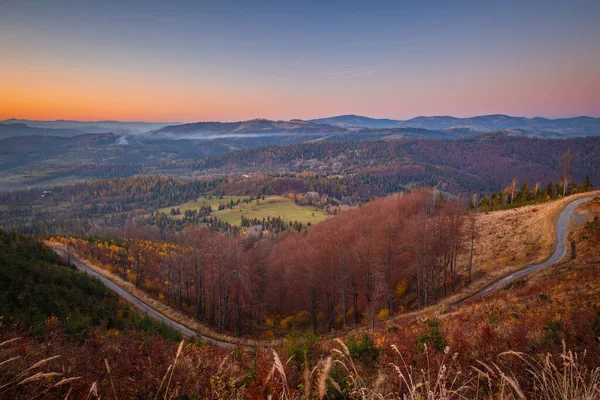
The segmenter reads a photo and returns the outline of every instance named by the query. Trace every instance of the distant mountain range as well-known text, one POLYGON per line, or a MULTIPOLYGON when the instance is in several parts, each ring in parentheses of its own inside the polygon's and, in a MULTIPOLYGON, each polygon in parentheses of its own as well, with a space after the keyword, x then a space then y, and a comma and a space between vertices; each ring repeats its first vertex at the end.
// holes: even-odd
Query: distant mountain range
POLYGON ((23 124, 33 128, 58 129, 63 129, 80 131, 80 134, 91 133, 95 134, 100 133, 135 134, 144 133, 153 130, 159 129, 165 126, 180 124, 177 122, 131 122, 109 121, 96 121, 88 122, 68 120, 45 121, 14 119, 0 121, 0 124, 8 125, 23 124))
POLYGON ((203 138, 197 136, 221 136, 226 135, 230 136, 265 135, 279 135, 284 134, 295 135, 318 134, 316 135, 346 133, 348 129, 341 127, 298 120, 284 121, 276 121, 264 119, 252 119, 254 120, 235 122, 203 122, 183 124, 165 127, 152 132, 153 135, 160 136, 170 136, 178 138, 203 138))
POLYGON ((285 144, 311 140, 362 140, 401 137, 414 137, 452 139, 496 131, 502 131, 515 136, 551 138, 563 138, 600 135, 600 118, 584 117, 554 119, 514 117, 503 115, 491 115, 468 118, 458 118, 447 116, 419 117, 407 120, 377 119, 355 115, 343 115, 327 118, 315 119, 307 121, 295 119, 288 121, 277 121, 262 119, 234 122, 200 122, 192 123, 99 121, 93 122, 67 121, 35 121, 11 119, 0 122, 0 138, 27 136, 31 135, 46 136, 71 136, 108 133, 147 136, 154 139, 186 139, 191 140, 242 139, 247 140, 261 138, 270 142, 285 144))
POLYGON ((69 137, 85 134, 85 132, 73 129, 49 128, 42 128, 34 127, 21 123, 12 123, 8 124, 0 124, 0 139, 12 137, 31 136, 46 136, 69 137))
POLYGON ((370 129, 410 127, 432 130, 463 129, 482 132, 487 132, 505 130, 522 130, 529 133, 540 133, 542 137, 552 133, 565 137, 571 137, 591 135, 600 135, 600 118, 584 117, 550 119, 538 117, 534 118, 516 117, 498 114, 494 115, 477 116, 470 118, 459 118, 448 116, 417 117, 409 120, 376 119, 355 115, 346 115, 310 120, 310 122, 348 128, 353 127, 370 128, 370 129))

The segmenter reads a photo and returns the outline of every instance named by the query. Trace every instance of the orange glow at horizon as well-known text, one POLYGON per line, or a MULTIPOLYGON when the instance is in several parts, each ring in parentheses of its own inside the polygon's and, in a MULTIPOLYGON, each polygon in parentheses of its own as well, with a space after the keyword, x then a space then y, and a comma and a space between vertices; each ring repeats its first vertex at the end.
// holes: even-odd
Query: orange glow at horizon
POLYGON ((409 119, 417 116, 448 115, 459 117, 501 113, 515 116, 556 118, 585 115, 600 118, 600 1, 546 2, 543 7, 529 2, 427 2, 383 2, 376 7, 364 2, 346 4, 344 8, 325 2, 180 2, 175 6, 166 2, 78 2, 58 0, 54 2, 7 1, 0 9, 0 119, 153 121, 160 122, 230 121, 258 118, 281 119, 308 119, 355 113, 376 118, 409 119))
POLYGON ((352 113, 370 116, 404 119, 422 115, 453 115, 459 117, 498 113, 520 116, 544 116, 557 117, 583 115, 600 116, 600 80, 592 78, 594 71, 582 71, 578 75, 564 71, 544 72, 528 71, 522 76, 499 71, 486 71, 494 80, 465 71, 451 71, 438 81, 421 82, 374 76, 363 80, 337 80, 330 77, 315 76, 314 83, 303 77, 308 82, 270 82, 267 78, 253 82, 230 81, 222 76, 208 77, 200 75, 190 77, 145 70, 135 71, 36 65, 29 66, 16 60, 10 65, 0 65, 0 76, 11 79, 2 79, 0 97, 0 120, 12 118, 40 120, 68 119, 86 121, 109 120, 163 122, 226 121, 244 120, 261 117, 270 119, 313 118, 352 113))

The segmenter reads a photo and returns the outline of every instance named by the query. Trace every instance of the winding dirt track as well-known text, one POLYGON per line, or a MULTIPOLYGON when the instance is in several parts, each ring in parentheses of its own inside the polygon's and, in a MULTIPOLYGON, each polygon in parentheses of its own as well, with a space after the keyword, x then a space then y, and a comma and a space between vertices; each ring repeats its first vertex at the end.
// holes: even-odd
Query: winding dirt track
POLYGON ((456 303, 457 306, 477 298, 483 297, 491 293, 501 287, 525 276, 539 270, 553 265, 559 262, 566 256, 567 250, 567 233, 569 222, 575 211, 579 206, 595 197, 595 195, 590 195, 573 201, 566 206, 561 212, 558 219, 556 227, 556 243, 554 252, 548 259, 541 263, 532 265, 511 274, 491 284, 480 291, 456 303))
MULTIPOLYGON (((186 336, 199 336, 208 342, 219 347, 232 348, 237 347, 234 344, 227 342, 216 340, 216 339, 200 335, 196 332, 181 324, 171 319, 140 300, 107 278, 92 270, 74 258, 71 258, 71 263, 83 272, 101 281, 106 286, 128 302, 132 304, 155 319, 163 322, 175 329, 179 331, 186 336)), ((65 252, 59 249, 53 248, 56 253, 64 259, 67 259, 65 252)))
MULTIPOLYGON (((532 265, 511 274, 495 282, 478 292, 456 303, 457 306, 474 299, 483 297, 491 293, 497 289, 522 277, 539 270, 555 264, 564 258, 567 252, 567 231, 569 222, 575 211, 580 205, 592 199, 595 195, 590 195, 576 200, 568 204, 559 216, 556 229, 556 244, 555 249, 550 258, 543 262, 538 264, 532 265)), ((105 285, 125 300, 134 305, 152 317, 176 329, 186 336, 198 336, 210 343, 217 346, 227 348, 236 348, 235 344, 202 335, 171 319, 137 298, 107 278, 92 270, 76 259, 70 261, 80 270, 98 279, 105 285)), ((52 248, 58 255, 66 259, 66 255, 64 251, 56 248, 52 248)))

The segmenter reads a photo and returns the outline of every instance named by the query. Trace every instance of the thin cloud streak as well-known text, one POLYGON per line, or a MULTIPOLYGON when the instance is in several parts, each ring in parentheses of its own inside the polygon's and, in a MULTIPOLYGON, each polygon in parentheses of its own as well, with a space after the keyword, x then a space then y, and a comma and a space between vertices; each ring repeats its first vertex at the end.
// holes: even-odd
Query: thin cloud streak
POLYGON ((377 69, 371 69, 367 70, 349 70, 333 72, 326 73, 326 75, 331 76, 354 76, 352 77, 368 76, 373 74, 377 72, 377 69))
POLYGON ((377 72, 377 70, 375 69, 370 69, 372 70, 368 70, 360 72, 355 73, 354 76, 368 76, 373 74, 377 72))

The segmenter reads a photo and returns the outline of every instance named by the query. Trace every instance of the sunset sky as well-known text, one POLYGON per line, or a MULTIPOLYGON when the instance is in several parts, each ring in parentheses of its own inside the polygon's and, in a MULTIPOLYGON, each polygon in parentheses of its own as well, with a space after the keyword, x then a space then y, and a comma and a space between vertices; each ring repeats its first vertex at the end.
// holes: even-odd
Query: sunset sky
POLYGON ((0 118, 49 119, 179 121, 312 118, 351 113, 379 117, 402 119, 423 115, 450 115, 462 117, 495 113, 523 116, 566 117, 585 115, 600 117, 600 1, 389 1, 336 1, 210 2, 122 1, 51 1, 3 0, 0 4, 0 118))

